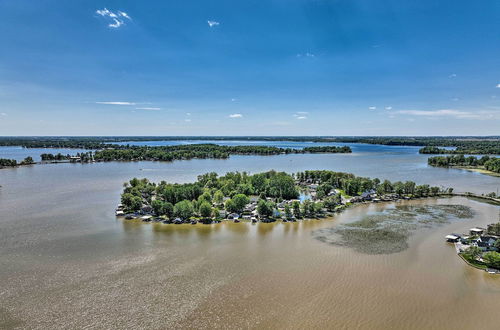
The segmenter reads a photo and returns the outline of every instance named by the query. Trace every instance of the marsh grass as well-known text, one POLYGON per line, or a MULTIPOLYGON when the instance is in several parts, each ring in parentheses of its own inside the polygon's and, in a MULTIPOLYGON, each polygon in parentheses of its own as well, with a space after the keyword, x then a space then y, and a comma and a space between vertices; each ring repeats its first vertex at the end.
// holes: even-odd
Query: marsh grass
POLYGON ((408 248, 408 238, 416 231, 422 228, 429 228, 462 219, 467 219, 472 218, 474 214, 473 210, 469 207, 461 205, 427 205, 421 206, 403 205, 399 205, 395 207, 373 214, 369 214, 354 222, 341 225, 331 228, 320 229, 313 232, 313 237, 321 241, 329 244, 348 247, 362 253, 371 254, 388 254, 400 252, 408 248))

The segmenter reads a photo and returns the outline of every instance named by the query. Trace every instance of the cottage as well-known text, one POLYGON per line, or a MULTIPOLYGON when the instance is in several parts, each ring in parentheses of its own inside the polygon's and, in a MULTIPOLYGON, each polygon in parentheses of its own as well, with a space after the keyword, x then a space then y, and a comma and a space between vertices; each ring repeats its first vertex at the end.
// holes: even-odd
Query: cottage
POLYGON ((445 236, 447 242, 451 242, 455 243, 459 241, 460 239, 460 235, 454 234, 450 234, 445 236))
POLYGON ((495 244, 498 238, 491 236, 481 236, 476 240, 476 244, 475 245, 484 251, 498 251, 498 250, 495 246, 495 244))
POLYGON ((478 236, 483 234, 484 233, 484 229, 483 228, 475 227, 470 229, 470 234, 473 235, 478 235, 478 236))

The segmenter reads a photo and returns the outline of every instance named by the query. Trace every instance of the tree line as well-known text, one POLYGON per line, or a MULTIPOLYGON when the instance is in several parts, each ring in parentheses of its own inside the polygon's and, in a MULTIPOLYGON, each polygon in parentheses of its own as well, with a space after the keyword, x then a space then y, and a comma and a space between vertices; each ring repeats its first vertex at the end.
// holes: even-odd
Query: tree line
POLYGON ((124 184, 121 200, 126 212, 135 212, 150 208, 155 215, 169 218, 178 217, 183 220, 196 216, 211 222, 213 218, 219 218, 221 210, 232 212, 241 213, 252 199, 257 202, 256 209, 258 214, 263 217, 271 217, 276 214, 279 203, 283 201, 292 201, 282 205, 285 217, 310 217, 321 214, 325 210, 332 212, 342 205, 342 194, 347 197, 358 196, 367 191, 375 191, 381 195, 386 194, 397 194, 401 196, 422 197, 436 195, 441 192, 439 188, 426 185, 416 185, 413 181, 401 182, 392 182, 384 180, 357 177, 352 174, 332 171, 306 171, 291 175, 284 172, 269 171, 252 175, 245 172, 230 172, 220 176, 213 172, 199 175, 196 182, 180 184, 163 181, 157 184, 145 179, 134 178, 124 184), (298 201, 299 191, 312 185, 317 186, 316 194, 312 200, 298 201))
POLYGON ((101 149, 111 146, 116 148, 120 147, 120 143, 131 141, 169 141, 192 140, 237 141, 279 141, 302 142, 327 142, 360 143, 390 145, 436 147, 455 147, 454 151, 438 148, 429 149, 423 148, 422 153, 435 153, 494 154, 500 154, 500 136, 476 137, 470 136, 450 137, 442 136, 416 137, 406 136, 346 137, 324 136, 206 136, 128 136, 94 136, 92 137, 0 137, 0 146, 23 146, 29 148, 66 148, 101 149))
MULTIPOLYGON (((118 148, 111 147, 93 152, 79 153, 76 156, 80 157, 80 161, 85 162, 93 160, 96 161, 165 161, 212 158, 215 159, 225 159, 232 155, 271 155, 301 153, 347 153, 352 151, 349 147, 338 147, 334 146, 324 147, 313 147, 301 149, 283 148, 267 146, 224 146, 213 144, 189 144, 191 145, 168 146, 121 146, 118 148)), ((44 160, 59 160, 56 158, 69 159, 69 155, 65 156, 61 155, 43 154, 44 160)))
POLYGON ((477 168, 482 168, 496 173, 500 173, 500 158, 485 156, 479 158, 474 156, 470 156, 466 157, 463 155, 454 155, 450 156, 440 156, 430 157, 428 160, 428 164, 432 166, 441 167, 448 167, 459 166, 477 168))
POLYGON ((25 165, 30 165, 35 163, 32 157, 29 156, 25 158, 25 159, 18 163, 17 160, 13 159, 10 159, 0 158, 0 168, 9 167, 13 167, 25 165))
POLYGON ((476 143, 464 146, 460 145, 453 149, 449 149, 441 148, 433 146, 427 146, 420 149, 418 153, 425 154, 467 154, 474 155, 500 154, 500 142, 493 143, 489 142, 487 143, 476 143))

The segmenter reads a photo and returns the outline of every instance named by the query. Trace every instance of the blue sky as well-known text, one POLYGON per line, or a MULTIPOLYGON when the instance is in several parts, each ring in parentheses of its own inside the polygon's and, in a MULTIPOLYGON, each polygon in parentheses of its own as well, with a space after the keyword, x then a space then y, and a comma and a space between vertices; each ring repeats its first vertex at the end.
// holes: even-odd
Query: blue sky
POLYGON ((0 0, 0 135, 499 135, 500 129, 500 1, 404 1, 343 0, 205 1, 106 1, 0 0))

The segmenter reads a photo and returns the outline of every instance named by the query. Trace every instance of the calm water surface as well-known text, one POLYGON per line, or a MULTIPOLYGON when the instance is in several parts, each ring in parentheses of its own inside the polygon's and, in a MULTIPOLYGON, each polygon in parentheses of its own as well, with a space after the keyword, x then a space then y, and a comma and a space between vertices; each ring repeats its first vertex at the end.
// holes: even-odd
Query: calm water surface
POLYGON ((378 204, 355 207, 330 220, 267 224, 229 223, 207 226, 145 224, 116 220, 112 211, 118 202, 122 183, 134 176, 178 182, 192 181, 199 174, 212 170, 221 173, 237 170, 255 172, 273 169, 292 172, 309 169, 330 169, 374 177, 417 181, 454 187, 458 190, 483 192, 496 191, 500 179, 468 172, 427 167, 425 157, 406 147, 384 147, 382 151, 367 151, 344 155, 234 156, 227 160, 197 160, 168 163, 151 162, 79 164, 56 164, 0 170, 0 191, 0 328, 154 328, 228 328, 318 328, 407 329, 496 328, 500 322, 500 278, 468 267, 455 255, 453 247, 445 244, 442 238, 448 233, 465 231, 472 226, 483 226, 498 219, 498 207, 461 198, 422 200, 408 203, 438 203, 468 205, 476 211, 474 219, 420 231, 410 239, 410 248, 400 253, 374 256, 358 253, 350 249, 325 244, 311 237, 314 230, 354 220, 369 212, 380 211, 393 204, 378 204))

